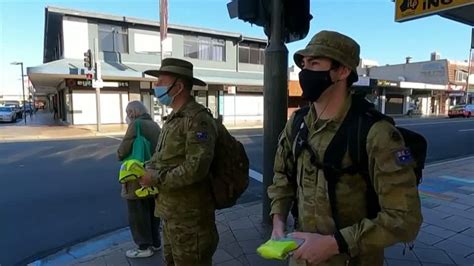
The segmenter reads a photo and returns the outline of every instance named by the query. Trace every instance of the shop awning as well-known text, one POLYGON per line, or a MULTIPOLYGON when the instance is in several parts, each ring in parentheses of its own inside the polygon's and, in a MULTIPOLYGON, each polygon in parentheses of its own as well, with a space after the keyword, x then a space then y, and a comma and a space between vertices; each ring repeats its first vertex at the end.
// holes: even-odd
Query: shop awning
MULTIPOLYGON (((33 85, 39 93, 54 93, 65 79, 86 79, 86 74, 82 60, 74 59, 61 59, 44 64, 39 66, 27 68, 27 73, 33 85)), ((263 73, 253 72, 240 72, 212 70, 195 68, 194 75, 198 78, 203 80, 209 84, 237 85, 246 86, 263 86, 263 73)), ((146 64, 121 63, 107 62, 101 62, 102 80, 129 81, 152 81, 157 79, 155 77, 144 75, 143 72, 150 69, 158 69, 160 65, 146 64)))

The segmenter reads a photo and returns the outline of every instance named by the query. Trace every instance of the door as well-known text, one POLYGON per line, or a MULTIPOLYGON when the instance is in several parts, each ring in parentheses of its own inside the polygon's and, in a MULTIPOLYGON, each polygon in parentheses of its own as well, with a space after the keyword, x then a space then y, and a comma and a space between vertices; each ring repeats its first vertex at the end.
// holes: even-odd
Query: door
POLYGON ((96 100, 95 93, 83 92, 78 92, 74 91, 72 95, 73 109, 73 124, 77 125, 88 124, 97 124, 96 113, 96 100))
POLYGON ((101 124, 119 124, 122 122, 121 113, 123 109, 121 105, 121 94, 115 92, 111 93, 109 92, 105 92, 100 95, 101 124))
POLYGON ((126 124, 126 108, 128 104, 129 100, 129 96, 127 92, 123 93, 121 93, 121 103, 122 119, 122 123, 126 124))

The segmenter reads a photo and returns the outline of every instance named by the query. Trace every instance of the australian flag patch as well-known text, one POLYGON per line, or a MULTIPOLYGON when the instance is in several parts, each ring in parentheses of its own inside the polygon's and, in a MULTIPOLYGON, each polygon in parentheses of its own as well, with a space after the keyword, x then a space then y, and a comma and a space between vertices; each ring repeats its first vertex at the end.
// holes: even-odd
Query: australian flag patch
POLYGON ((410 150, 406 148, 395 152, 396 161, 398 165, 402 166, 407 165, 413 163, 413 158, 410 150))
POLYGON ((203 132, 199 131, 197 132, 196 133, 196 139, 199 141, 207 141, 208 139, 208 134, 207 132, 203 132))

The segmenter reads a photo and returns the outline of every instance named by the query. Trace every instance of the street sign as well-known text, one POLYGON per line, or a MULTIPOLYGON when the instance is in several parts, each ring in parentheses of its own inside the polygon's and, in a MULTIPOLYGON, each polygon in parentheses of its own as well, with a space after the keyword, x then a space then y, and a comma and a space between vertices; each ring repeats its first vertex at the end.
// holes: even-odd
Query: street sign
POLYGON ((228 94, 236 94, 236 86, 229 86, 227 87, 228 91, 228 94))
POLYGON ((448 10, 456 8, 463 6, 470 5, 474 4, 474 0, 396 0, 395 3, 396 12, 395 13, 395 21, 400 22, 409 20, 421 17, 436 14, 448 10))

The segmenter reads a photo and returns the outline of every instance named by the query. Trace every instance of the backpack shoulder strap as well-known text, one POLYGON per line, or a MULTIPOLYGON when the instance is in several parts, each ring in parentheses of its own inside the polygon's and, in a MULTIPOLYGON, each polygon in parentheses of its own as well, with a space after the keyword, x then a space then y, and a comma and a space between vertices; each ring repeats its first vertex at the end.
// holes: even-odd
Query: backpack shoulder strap
POLYGON ((185 128, 188 129, 192 122, 196 117, 196 116, 202 112, 204 112, 208 114, 211 118, 215 120, 213 116, 212 112, 209 108, 202 106, 202 108, 198 108, 193 112, 188 112, 184 114, 184 117, 188 118, 186 119, 185 128))
POLYGON ((295 112, 294 118, 292 123, 291 130, 290 142, 292 145, 293 160, 296 161, 307 143, 308 135, 309 131, 304 119, 309 112, 310 108, 309 106, 304 106, 306 107, 301 108, 295 112))
MULTIPOLYGON (((295 111, 295 112, 291 126, 291 133, 289 141, 291 144, 292 155, 289 159, 293 161, 295 165, 298 158, 302 151, 305 147, 305 143, 307 142, 308 134, 308 129, 304 119, 310 110, 310 106, 305 106, 295 111)), ((288 182, 296 186, 296 176, 297 172, 296 167, 293 167, 292 172, 287 174, 288 182)))
POLYGON ((295 111, 295 114, 292 122, 291 131, 290 142, 293 143, 297 136, 302 126, 306 126, 305 122, 304 124, 304 120, 305 116, 309 113, 310 108, 309 106, 305 106, 295 111))
POLYGON ((350 129, 352 132, 356 132, 356 134, 349 134, 348 147, 348 152, 354 166, 354 170, 364 178, 367 187, 366 198, 366 202, 368 217, 370 219, 375 218, 380 210, 380 207, 378 203, 378 197, 372 182, 369 169, 369 160, 366 147, 367 145, 367 137, 372 126, 379 121, 384 120, 392 124, 396 123, 392 118, 383 114, 375 109, 374 105, 362 98, 354 98, 354 110, 357 115, 357 119, 355 119, 351 122, 350 129))
MULTIPOLYGON (((354 96, 352 100, 352 104, 345 118, 327 148, 324 157, 324 174, 328 184, 328 194, 333 217, 337 228, 340 228, 338 216, 336 193, 336 185, 342 175, 347 174, 353 175, 359 173, 363 176, 369 188, 368 204, 370 210, 375 196, 375 202, 378 202, 377 198, 370 179, 368 167, 368 157, 366 149, 367 137, 369 130, 374 123, 382 119, 386 119, 386 116, 377 111, 372 103, 359 96, 354 96), (352 165, 342 168, 342 159, 347 151, 352 161, 352 165)), ((369 210, 369 213, 377 212, 369 210)))

